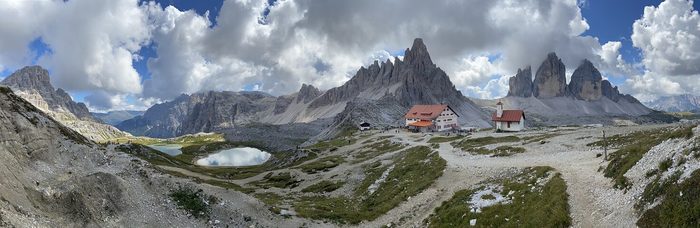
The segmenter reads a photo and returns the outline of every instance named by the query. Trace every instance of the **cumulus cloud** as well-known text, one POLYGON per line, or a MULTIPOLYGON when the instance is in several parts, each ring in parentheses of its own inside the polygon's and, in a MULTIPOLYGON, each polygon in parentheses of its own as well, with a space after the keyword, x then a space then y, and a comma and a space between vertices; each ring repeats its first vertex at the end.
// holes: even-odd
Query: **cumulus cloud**
MULTIPOLYGON (((616 69, 625 65, 616 59, 606 62, 600 54, 619 55, 619 48, 611 47, 605 50, 595 37, 580 35, 589 28, 575 0, 527 1, 457 1, 429 2, 416 0, 406 1, 312 1, 306 0, 280 1, 270 7, 266 1, 243 1, 229 0, 224 2, 215 26, 210 28, 206 17, 168 7, 163 12, 170 15, 165 31, 156 29, 153 41, 158 44, 158 58, 148 64, 154 78, 146 83, 146 95, 169 99, 182 92, 192 92, 212 89, 221 90, 238 90, 252 84, 260 85, 260 90, 278 95, 294 92, 303 83, 310 83, 324 89, 340 85, 351 77, 360 66, 368 64, 367 58, 381 60, 390 56, 386 50, 402 50, 410 46, 413 38, 421 37, 425 40, 436 63, 443 67, 461 89, 488 82, 495 73, 512 74, 519 68, 529 65, 538 66, 548 52, 556 51, 570 68, 575 68, 584 57, 602 66, 603 71, 620 72, 616 69), (499 53, 498 65, 502 70, 485 69, 491 65, 488 59, 472 57, 472 53, 499 53), (172 40, 180 29, 182 33, 195 32, 191 39, 172 40), (262 11, 267 8, 269 12, 263 24, 259 23, 262 11), (172 89, 166 92, 160 92, 159 86, 172 89), (167 69, 175 64, 177 69, 167 69)), ((155 7, 150 7, 154 15, 163 14, 155 7)))
POLYGON ((700 17, 697 11, 693 10, 693 2, 685 0, 668 0, 661 3, 658 7, 650 6, 645 7, 643 16, 634 22, 632 38, 633 45, 641 50, 644 56, 643 62, 647 69, 654 72, 671 76, 695 75, 700 73, 700 17))
POLYGON ((140 77, 132 65, 134 55, 149 38, 149 31, 146 22, 146 15, 138 6, 137 0, 108 1, 72 0, 57 3, 55 15, 51 16, 52 21, 46 21, 47 26, 42 32, 42 39, 54 51, 38 60, 40 64, 49 67, 52 71, 53 80, 58 87, 70 90, 92 90, 97 89, 109 92, 141 93, 140 77))
POLYGON ((161 102, 161 100, 153 98, 147 98, 139 97, 133 94, 115 94, 109 93, 105 91, 97 91, 92 93, 84 98, 84 102, 91 111, 96 112, 104 112, 116 110, 144 110, 156 104, 161 102))
POLYGON ((486 84, 486 85, 482 87, 476 86, 466 86, 464 93, 469 96, 478 98, 483 99, 490 99, 502 97, 506 96, 508 91, 508 83, 511 76, 503 75, 503 76, 491 78, 486 84))
POLYGON ((92 97, 121 94, 138 94, 142 92, 141 78, 132 65, 138 51, 145 43, 149 42, 149 27, 146 20, 147 16, 136 0, 104 1, 78 0, 64 1, 38 0, 34 1, 10 1, 0 5, 0 45, 0 69, 18 69, 35 61, 50 70, 52 83, 57 87, 70 91, 78 91, 97 93, 92 97), (38 41, 43 42, 50 50, 39 57, 30 48, 30 43, 38 41))
POLYGON ((55 10, 54 2, 46 1, 8 1, 0 5, 0 30, 3 34, 0 38, 0 71, 19 68, 31 61, 31 53, 28 49, 28 44, 40 35, 40 28, 46 19, 46 15, 52 14, 55 10))
POLYGON ((69 90, 101 90, 112 92, 141 93, 140 77, 131 65, 135 54, 149 37, 145 13, 139 7, 137 0, 105 1, 75 0, 67 1, 13 1, 0 5, 0 29, 3 35, 0 39, 0 61, 2 65, 17 68, 30 63, 35 56, 29 49, 29 44, 38 38, 52 50, 38 59, 38 63, 51 69, 53 82, 59 87, 69 90))
POLYGON ((643 16, 633 23, 633 33, 631 37, 634 46, 640 49, 643 56, 642 63, 645 69, 643 74, 630 77, 626 80, 626 84, 622 87, 623 91, 629 92, 643 100, 650 100, 662 95, 676 95, 684 93, 700 94, 700 84, 699 80, 700 74, 700 17, 697 11, 693 9, 693 2, 685 0, 668 0, 660 3, 658 7, 650 6, 645 7, 643 16))
POLYGON ((479 83, 489 80, 492 76, 501 74, 501 70, 497 64, 490 62, 488 56, 470 56, 463 58, 456 64, 454 73, 451 76, 451 81, 459 88, 465 88, 472 87, 479 83))
MULTIPOLYGON (((276 95, 288 94, 299 89, 303 82, 325 89, 340 85, 349 79, 360 66, 369 64, 375 60, 383 61, 409 46, 415 37, 422 37, 426 43, 435 63, 445 70, 459 89, 479 97, 489 98, 504 95, 507 90, 507 76, 528 65, 536 69, 548 52, 556 51, 571 71, 585 58, 589 59, 607 75, 625 75, 634 70, 620 55, 620 42, 612 41, 602 45, 596 37, 581 35, 590 28, 579 9, 586 1, 566 0, 427 1, 419 0, 394 1, 390 0, 324 1, 298 0, 278 1, 271 6, 266 0, 225 0, 214 24, 208 16, 150 2, 140 4, 135 0, 103 1, 72 0, 68 1, 20 1, 0 6, 0 19, 21 18, 27 20, 0 20, 0 31, 13 31, 8 37, 0 37, 0 68, 21 66, 32 56, 25 45, 40 36, 54 52, 40 58, 39 62, 50 67, 57 86, 67 89, 96 92, 88 98, 94 107, 119 105, 125 96, 169 100, 181 94, 210 90, 237 90, 253 88, 276 95), (152 44, 157 56, 146 61, 151 78, 142 81, 132 65, 141 47, 152 44), (34 18, 21 13, 32 9, 41 13, 34 18)), ((669 28, 668 24, 690 29, 698 15, 684 11, 685 16, 661 26, 646 26, 661 22, 665 10, 646 10, 655 17, 640 23, 640 34, 655 35, 649 28, 669 28)), ((692 31, 671 40, 678 42, 688 40, 687 47, 697 47, 692 31)), ((693 73, 693 66, 647 67, 693 73)), ((662 50, 653 43, 640 40, 634 46, 651 50, 662 50)), ((697 61, 695 52, 685 51, 678 58, 687 62, 697 61)), ((666 56, 661 54, 649 54, 644 56, 666 56)))

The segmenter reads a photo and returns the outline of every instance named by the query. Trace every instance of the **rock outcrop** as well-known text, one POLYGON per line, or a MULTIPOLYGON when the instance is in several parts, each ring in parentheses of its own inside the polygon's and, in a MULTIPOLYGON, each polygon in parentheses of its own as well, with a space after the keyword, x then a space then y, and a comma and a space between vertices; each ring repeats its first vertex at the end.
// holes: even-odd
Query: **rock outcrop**
POLYGON ((566 85, 565 66, 559 57, 557 57, 555 53, 549 53, 545 61, 540 66, 537 71, 533 84, 533 96, 540 98, 546 98, 557 97, 566 95, 566 85))
POLYGON ((523 69, 518 69, 517 74, 509 79, 509 91, 507 95, 508 96, 527 97, 531 97, 533 94, 533 83, 532 78, 531 67, 529 66, 523 69))
POLYGON ((101 141, 112 138, 128 136, 130 134, 122 132, 116 128, 105 124, 92 116, 85 104, 74 102, 68 93, 61 89, 54 89, 50 82, 48 71, 38 66, 29 66, 21 69, 15 72, 3 80, 0 84, 7 86, 13 89, 16 94, 28 101, 36 107, 64 125, 82 134, 92 140, 101 141))
POLYGON ((114 126, 122 122, 122 121, 130 119, 143 114, 144 112, 145 111, 125 110, 119 110, 117 111, 111 111, 104 113, 94 113, 96 112, 91 113, 93 116, 101 121, 110 125, 114 126))
POLYGON ((595 68, 591 62, 586 59, 574 72, 572 75, 570 83, 567 87, 569 94, 578 99, 589 101, 596 100, 600 99, 603 94, 602 91, 602 77, 599 71, 595 68))

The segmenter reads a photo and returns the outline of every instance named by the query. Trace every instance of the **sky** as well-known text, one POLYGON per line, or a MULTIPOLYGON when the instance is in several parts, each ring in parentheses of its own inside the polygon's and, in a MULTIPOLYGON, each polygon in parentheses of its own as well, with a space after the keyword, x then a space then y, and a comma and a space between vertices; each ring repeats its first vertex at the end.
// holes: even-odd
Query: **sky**
POLYGON ((276 96, 297 92, 303 82, 325 90, 341 85, 352 77, 359 68, 378 60, 400 58, 416 37, 423 38, 435 63, 447 72, 455 86, 466 96, 488 99, 506 96, 509 79, 520 68, 531 66, 534 72, 548 52, 556 52, 565 64, 569 76, 583 59, 589 59, 621 92, 631 94, 645 102, 659 97, 686 93, 700 95, 700 20, 697 2, 685 0, 650 1, 558 0, 431 1, 415 0, 396 1, 390 0, 321 1, 305 0, 111 0, 9 0, 0 5, 0 75, 0 79, 27 65, 40 65, 49 70, 54 86, 68 91, 75 100, 86 103, 92 111, 135 109, 142 110, 180 95, 212 90, 259 90, 276 96))

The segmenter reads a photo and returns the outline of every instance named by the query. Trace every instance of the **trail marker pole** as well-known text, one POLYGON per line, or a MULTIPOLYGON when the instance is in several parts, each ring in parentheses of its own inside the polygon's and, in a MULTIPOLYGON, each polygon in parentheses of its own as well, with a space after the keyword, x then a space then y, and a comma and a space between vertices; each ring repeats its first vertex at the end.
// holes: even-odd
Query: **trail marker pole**
POLYGON ((607 142, 605 132, 603 129, 602 134, 603 132, 603 136, 604 152, 604 160, 607 161, 607 142))

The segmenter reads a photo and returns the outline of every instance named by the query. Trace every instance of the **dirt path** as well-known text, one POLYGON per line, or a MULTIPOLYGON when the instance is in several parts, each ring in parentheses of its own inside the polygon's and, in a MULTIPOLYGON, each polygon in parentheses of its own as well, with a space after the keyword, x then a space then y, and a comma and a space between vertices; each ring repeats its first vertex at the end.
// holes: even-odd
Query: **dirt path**
POLYGON ((203 174, 191 171, 186 169, 175 167, 159 165, 157 165, 158 168, 163 169, 168 171, 177 172, 184 175, 204 180, 213 180, 217 181, 230 182, 238 185, 242 185, 245 183, 239 180, 234 180, 222 179, 203 174))
MULTIPOLYGON (((611 181, 598 171, 600 167, 604 165, 601 158, 595 156, 603 150, 589 148, 586 144, 596 140, 602 129, 581 129, 560 133, 561 135, 547 139, 548 143, 542 144, 536 142, 524 145, 520 143, 506 143, 502 145, 523 146, 528 152, 508 157, 491 157, 483 155, 471 155, 453 147, 448 143, 441 143, 438 151, 441 157, 447 161, 447 167, 443 176, 430 188, 410 199, 388 213, 369 224, 379 226, 391 223, 410 227, 420 226, 425 218, 438 206, 444 201, 449 199, 456 191, 467 188, 487 178, 497 176, 511 168, 522 168, 536 166, 551 166, 561 173, 563 178, 566 182, 573 227, 635 227, 636 216, 632 207, 633 203, 621 191, 613 189, 611 181)), ((423 141, 416 142, 415 135, 405 134, 396 134, 395 139, 408 143, 410 146, 429 145, 423 141)), ((609 135, 629 132, 652 127, 640 126, 623 128, 606 129, 609 135)), ((482 137, 493 133, 477 133, 477 137, 482 137)), ((527 134, 537 135, 545 132, 532 132, 527 134)), ((499 137, 506 136, 506 134, 496 136, 499 137)))

